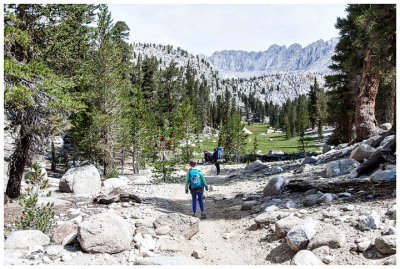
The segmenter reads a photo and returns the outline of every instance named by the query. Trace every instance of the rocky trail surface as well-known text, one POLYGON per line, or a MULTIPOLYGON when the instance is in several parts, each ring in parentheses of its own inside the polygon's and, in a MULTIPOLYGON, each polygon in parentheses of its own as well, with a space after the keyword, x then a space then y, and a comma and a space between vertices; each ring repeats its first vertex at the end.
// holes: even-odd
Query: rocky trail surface
MULTIPOLYGON (((216 177, 214 165, 199 165, 208 183, 214 190, 206 192, 205 204, 206 220, 192 216, 191 195, 184 192, 184 184, 187 167, 182 166, 176 174, 177 181, 173 183, 154 183, 151 170, 143 170, 138 174, 132 174, 127 168, 124 175, 117 178, 102 180, 95 167, 90 165, 68 169, 68 173, 52 173, 47 169, 47 175, 53 192, 51 198, 41 197, 39 203, 54 202, 56 211, 54 227, 46 234, 36 231, 9 231, 9 224, 18 214, 20 210, 16 200, 4 204, 5 245, 5 264, 35 265, 44 264, 88 265, 116 264, 127 265, 163 265, 192 264, 215 265, 304 265, 313 264, 354 265, 358 264, 373 265, 396 264, 396 167, 390 164, 376 169, 371 175, 357 176, 353 171, 361 164, 348 156, 363 160, 363 147, 356 146, 331 148, 321 155, 293 161, 262 163, 258 161, 248 164, 222 165, 222 174, 216 177), (338 182, 357 183, 356 187, 349 187, 340 192, 330 193, 313 188, 301 190, 293 189, 293 182, 305 181, 318 186, 317 182, 338 182), (113 200, 108 205, 94 202, 99 193, 105 197, 124 197, 120 193, 138 196, 140 200, 113 200), (378 183, 393 184, 392 188, 381 190, 378 183), (333 156, 342 157, 332 161, 333 156)), ((49 163, 44 161, 45 167, 49 169, 49 163)))

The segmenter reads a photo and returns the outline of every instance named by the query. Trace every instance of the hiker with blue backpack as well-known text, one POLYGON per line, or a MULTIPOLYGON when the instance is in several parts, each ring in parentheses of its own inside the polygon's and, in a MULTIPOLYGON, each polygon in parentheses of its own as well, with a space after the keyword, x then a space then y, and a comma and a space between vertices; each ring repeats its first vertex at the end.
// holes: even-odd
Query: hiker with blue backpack
POLYGON ((214 148, 213 159, 217 170, 217 174, 215 175, 219 176, 220 172, 220 163, 222 163, 224 161, 222 152, 222 148, 219 146, 216 148, 214 148))
POLYGON ((187 174, 187 176, 185 188, 185 192, 188 193, 189 188, 192 196, 193 217, 194 216, 196 216, 197 199, 199 203, 201 211, 201 218, 204 219, 206 218, 206 214, 204 212, 203 195, 204 187, 207 191, 208 190, 208 186, 205 180, 204 176, 200 170, 196 167, 197 163, 195 160, 190 160, 189 164, 191 166, 187 174))

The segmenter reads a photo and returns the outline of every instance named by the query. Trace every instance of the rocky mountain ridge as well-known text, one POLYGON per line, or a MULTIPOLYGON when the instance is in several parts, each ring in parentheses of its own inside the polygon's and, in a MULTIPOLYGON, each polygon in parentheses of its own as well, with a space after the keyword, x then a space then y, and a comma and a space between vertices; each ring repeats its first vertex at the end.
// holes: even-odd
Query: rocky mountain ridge
MULTIPOLYGON (((207 84, 210 88, 210 100, 215 102, 217 94, 223 96, 226 89, 228 89, 236 99, 236 103, 243 108, 243 104, 237 96, 237 93, 248 95, 252 93, 263 102, 272 102, 281 106, 288 99, 292 100, 301 94, 307 94, 316 77, 320 85, 325 84, 324 76, 330 72, 327 70, 328 62, 330 63, 331 52, 322 55, 321 44, 325 44, 326 50, 331 51, 334 47, 334 38, 328 42, 316 41, 314 46, 308 46, 301 51, 307 51, 311 56, 307 59, 304 53, 301 59, 287 68, 291 72, 284 72, 269 74, 265 76, 265 71, 259 72, 252 71, 251 74, 257 73, 264 74, 262 76, 247 78, 224 78, 226 72, 207 60, 201 55, 194 55, 189 53, 181 48, 174 48, 169 45, 163 45, 136 43, 133 44, 133 50, 136 56, 140 55, 143 57, 156 57, 159 61, 159 68, 164 69, 173 61, 176 62, 178 67, 183 68, 190 66, 196 70, 196 79, 207 79, 207 84), (307 61, 313 63, 312 67, 309 63, 308 69, 301 72, 295 73, 297 66, 304 65, 307 61), (322 68, 316 68, 319 64, 322 68), (313 51, 317 51, 314 56, 313 51), (314 72, 310 70, 319 70, 314 72)), ((296 44, 289 47, 291 52, 297 51, 300 45, 296 44)), ((241 74, 250 74, 245 72, 241 72, 241 74)), ((134 62, 139 58, 135 57, 134 62)))
POLYGON ((250 52, 238 50, 230 50, 216 51, 210 56, 204 59, 209 61, 215 69, 219 71, 221 76, 225 78, 236 77, 248 78, 251 77, 279 73, 311 73, 315 72, 324 73, 329 72, 328 66, 332 63, 331 57, 334 53, 335 47, 339 40, 338 38, 333 38, 325 42, 321 39, 303 48, 300 44, 296 43, 289 46, 290 47, 275 45, 269 46, 268 50, 259 52, 250 52))

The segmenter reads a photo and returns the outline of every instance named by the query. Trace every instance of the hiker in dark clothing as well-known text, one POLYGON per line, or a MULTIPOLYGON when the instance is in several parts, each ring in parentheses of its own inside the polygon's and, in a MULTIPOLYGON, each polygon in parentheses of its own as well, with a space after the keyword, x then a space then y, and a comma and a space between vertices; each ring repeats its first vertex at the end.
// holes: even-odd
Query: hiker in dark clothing
POLYGON ((223 161, 222 149, 219 145, 217 148, 214 148, 213 159, 214 162, 217 170, 217 176, 219 176, 220 172, 220 163, 224 162, 223 161))
POLYGON ((207 191, 208 190, 208 186, 205 180, 204 176, 200 170, 196 167, 197 163, 195 160, 190 160, 190 165, 191 167, 188 172, 187 175, 186 183, 185 188, 185 192, 188 193, 189 188, 192 195, 192 200, 193 216, 196 216, 197 199, 199 203, 201 211, 201 218, 204 219, 206 218, 206 214, 204 212, 203 195, 204 187, 207 191))

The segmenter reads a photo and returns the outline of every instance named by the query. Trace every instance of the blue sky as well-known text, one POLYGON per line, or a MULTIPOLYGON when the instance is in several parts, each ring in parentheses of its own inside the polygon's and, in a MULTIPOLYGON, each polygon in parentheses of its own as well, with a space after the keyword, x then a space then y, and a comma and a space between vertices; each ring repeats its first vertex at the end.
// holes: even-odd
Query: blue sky
POLYGON ((346 16, 344 4, 332 5, 324 4, 314 5, 310 4, 296 5, 283 4, 279 5, 190 5, 178 5, 174 4, 160 5, 109 5, 114 22, 121 20, 126 22, 131 30, 130 42, 138 42, 170 44, 175 47, 179 46, 191 53, 210 55, 215 51, 230 49, 234 50, 261 51, 267 50, 269 46, 275 44, 288 46, 294 43, 298 43, 305 46, 319 39, 328 40, 339 35, 335 28, 336 18, 346 16))

